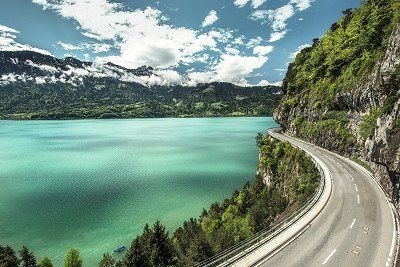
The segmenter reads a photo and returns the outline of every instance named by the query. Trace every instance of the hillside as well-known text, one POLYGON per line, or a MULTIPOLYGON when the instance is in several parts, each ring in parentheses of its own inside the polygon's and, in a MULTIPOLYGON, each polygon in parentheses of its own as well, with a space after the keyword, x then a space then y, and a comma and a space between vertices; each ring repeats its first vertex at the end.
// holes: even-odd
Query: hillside
POLYGON ((176 84, 168 84, 162 80, 162 72, 149 67, 144 66, 137 69, 129 69, 110 63, 103 64, 88 62, 83 62, 73 58, 60 59, 30 51, 0 51, 0 119, 63 119, 86 118, 123 118, 158 117, 199 117, 222 116, 256 116, 271 115, 279 97, 280 88, 272 86, 254 87, 242 87, 227 83, 200 84, 196 86, 184 86, 176 84))
POLYGON ((388 193, 398 204, 399 198, 400 164, 400 119, 399 115, 400 93, 400 4, 399 0, 371 0, 363 2, 359 9, 343 11, 344 16, 336 23, 335 22, 321 39, 315 39, 312 46, 301 51, 289 66, 283 85, 284 96, 274 114, 275 119, 281 124, 285 131, 347 156, 367 161, 375 174, 381 181, 388 193))

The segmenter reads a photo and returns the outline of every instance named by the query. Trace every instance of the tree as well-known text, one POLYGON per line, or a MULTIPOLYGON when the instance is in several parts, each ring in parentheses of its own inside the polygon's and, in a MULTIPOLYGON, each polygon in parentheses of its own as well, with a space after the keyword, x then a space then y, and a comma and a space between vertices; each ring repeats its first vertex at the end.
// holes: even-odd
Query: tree
POLYGON ((51 260, 47 257, 46 257, 44 258, 40 261, 40 262, 38 266, 41 267, 52 267, 54 266, 51 260))
POLYGON ((72 248, 67 254, 64 261, 64 267, 82 267, 82 260, 79 254, 79 250, 78 249, 74 249, 72 248))
POLYGON ((315 38, 311 41, 313 41, 312 47, 313 47, 317 46, 320 42, 320 39, 319 38, 315 38))
POLYGON ((14 250, 9 246, 4 246, 0 245, 0 266, 3 267, 18 267, 18 259, 16 255, 14 250))
POLYGON ((168 236, 168 232, 158 219, 153 226, 153 234, 150 240, 151 246, 152 244, 152 249, 150 258, 150 262, 152 266, 170 266, 174 263, 173 256, 173 248, 170 240, 168 236))
POLYGON ((100 261, 99 266, 100 267, 114 267, 116 262, 109 253, 105 253, 107 254, 103 254, 103 259, 100 261))
POLYGON ((263 144, 263 134, 261 133, 257 133, 256 139, 256 143, 257 147, 261 148, 263 144))
POLYGON ((127 267, 142 267, 149 266, 148 261, 148 257, 146 257, 146 253, 145 249, 147 249, 143 245, 141 241, 141 237, 136 237, 132 242, 131 246, 127 252, 123 260, 123 265, 127 267))
POLYGON ((21 263, 22 267, 35 267, 37 266, 36 259, 33 253, 34 252, 29 252, 28 248, 25 246, 24 245, 20 251, 19 250, 21 261, 21 263))
POLYGON ((196 263, 200 262, 214 255, 214 253, 211 245, 207 239, 206 235, 201 226, 195 219, 191 218, 189 221, 185 221, 182 227, 178 228, 175 233, 173 241, 179 263, 183 266, 192 266, 196 263))

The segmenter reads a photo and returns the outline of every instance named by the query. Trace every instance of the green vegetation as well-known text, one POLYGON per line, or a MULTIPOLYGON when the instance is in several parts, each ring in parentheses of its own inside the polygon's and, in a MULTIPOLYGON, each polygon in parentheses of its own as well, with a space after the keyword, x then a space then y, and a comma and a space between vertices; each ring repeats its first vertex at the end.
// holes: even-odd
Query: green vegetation
POLYGON ((370 111, 370 113, 364 116, 363 121, 363 122, 360 126, 360 133, 363 139, 365 140, 373 135, 373 133, 376 127, 378 117, 381 115, 381 111, 380 110, 376 108, 372 108, 370 111))
POLYGON ((32 251, 31 253, 26 246, 23 246, 21 250, 19 251, 20 255, 20 265, 23 267, 35 267, 37 266, 36 259, 32 251))
MULTIPOLYGON (((350 9, 343 11, 344 16, 337 22, 333 24, 326 34, 320 40, 316 39, 311 47, 303 49, 297 56, 294 62, 289 65, 288 72, 284 80, 283 89, 285 94, 292 96, 300 92, 306 95, 323 108, 333 109, 335 97, 338 93, 351 89, 358 82, 366 77, 370 72, 377 60, 383 56, 393 26, 395 22, 393 18, 398 10, 398 0, 370 0, 363 2, 362 7, 358 9, 350 9)), ((293 96, 285 100, 289 106, 293 105, 293 96)))
POLYGON ((75 249, 71 249, 67 254, 64 261, 64 267, 82 267, 82 262, 83 262, 79 254, 79 250, 75 249))
POLYGON ((371 172, 373 171, 370 165, 363 161, 363 160, 356 158, 351 158, 352 160, 366 169, 371 172))
POLYGON ((0 119, 62 119, 95 118, 103 119, 112 118, 136 118, 159 117, 208 117, 231 116, 264 116, 271 115, 280 97, 274 93, 279 91, 279 87, 241 87, 227 83, 216 83, 194 87, 185 87, 181 86, 167 87, 155 86, 150 88, 137 84, 118 81, 87 80, 83 85, 74 86, 69 84, 46 84, 38 85, 33 83, 15 84, 10 84, 2 87, 0 91, 0 119))
MULTIPOLYGON (((208 258, 253 235, 261 230, 272 226, 287 217, 310 197, 318 186, 320 179, 320 174, 310 158, 302 151, 285 142, 281 142, 268 136, 264 140, 260 133, 255 140, 260 147, 261 159, 258 166, 258 174, 253 184, 247 182, 240 191, 235 191, 230 198, 226 199, 221 203, 216 202, 212 204, 208 210, 204 210, 198 219, 190 218, 170 236, 168 232, 160 221, 156 221, 152 227, 146 224, 142 233, 133 240, 122 260, 117 261, 109 254, 105 254, 99 263, 99 267, 112 267, 123 266, 127 267, 166 266, 191 266, 208 258), (269 182, 265 182, 265 174, 268 174, 269 182)), ((12 248, 0 246, 0 267, 10 267, 35 266, 46 267, 53 266, 50 259, 44 258, 38 266, 33 253, 23 246, 19 259, 12 248)), ((64 261, 64 267, 82 267, 82 260, 77 249, 71 249, 67 254, 64 261)))
POLYGON ((38 267, 52 267, 54 266, 50 258, 46 257, 42 259, 39 264, 38 267))
POLYGON ((400 67, 398 67, 384 88, 373 88, 377 91, 373 95, 383 95, 381 104, 371 101, 370 107, 361 95, 367 95, 367 92, 353 92, 361 89, 360 85, 365 84, 384 55, 387 49, 389 39, 394 27, 400 20, 400 4, 398 0, 364 0, 360 8, 343 10, 343 16, 338 22, 334 23, 321 39, 314 39, 311 47, 303 49, 289 66, 287 74, 283 82, 283 91, 285 95, 280 104, 279 111, 282 118, 280 122, 285 126, 291 128, 300 137, 341 153, 357 148, 357 139, 353 133, 355 129, 349 126, 349 120, 362 120, 358 133, 364 141, 373 134, 376 124, 377 118, 383 114, 390 113, 399 97, 398 90, 400 75, 400 67), (353 109, 370 111, 364 118, 358 118, 357 111, 353 109), (289 114, 298 114, 289 118, 289 114), (365 101, 359 104, 357 101, 365 101))

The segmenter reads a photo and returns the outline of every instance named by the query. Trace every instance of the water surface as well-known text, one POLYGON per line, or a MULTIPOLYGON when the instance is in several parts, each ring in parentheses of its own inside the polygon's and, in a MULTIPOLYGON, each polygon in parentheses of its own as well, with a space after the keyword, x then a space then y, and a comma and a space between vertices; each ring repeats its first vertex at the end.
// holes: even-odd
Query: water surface
POLYGON ((96 266, 103 252, 110 252, 120 244, 129 246, 131 240, 142 231, 143 224, 160 219, 171 232, 189 217, 198 217, 203 207, 208 207, 210 203, 228 197, 234 189, 240 188, 248 180, 253 180, 258 156, 254 140, 257 132, 265 132, 276 125, 271 118, 207 118, 203 119, 148 119, 114 120, 46 121, 0 121, 0 243, 11 245, 16 248, 26 245, 40 257, 47 255, 60 265, 67 250, 72 247, 79 248, 83 257, 85 266, 96 266))

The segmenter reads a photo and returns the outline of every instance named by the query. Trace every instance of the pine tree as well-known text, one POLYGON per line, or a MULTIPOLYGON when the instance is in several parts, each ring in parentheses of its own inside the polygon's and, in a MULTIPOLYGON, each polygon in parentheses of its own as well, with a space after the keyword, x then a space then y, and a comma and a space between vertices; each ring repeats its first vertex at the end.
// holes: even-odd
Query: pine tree
POLYGON ((100 261, 99 266, 100 267, 114 267, 115 265, 115 259, 113 259, 111 255, 108 253, 104 254, 103 255, 103 259, 100 261))
POLYGON ((0 245, 0 266, 3 267, 18 267, 18 259, 16 255, 14 250, 11 247, 7 246, 3 247, 5 246, 0 245))
POLYGON ((67 254, 64 261, 64 267, 82 267, 82 259, 80 258, 79 251, 78 249, 71 249, 67 254))
POLYGON ((214 255, 214 253, 210 244, 204 232, 199 223, 195 219, 191 218, 189 221, 185 221, 182 227, 178 228, 174 235, 174 243, 178 260, 181 266, 192 266, 196 263, 200 262, 214 255))
POLYGON ((40 262, 38 266, 41 267, 54 267, 53 263, 52 263, 51 259, 47 258, 49 257, 44 257, 46 258, 43 258, 40 262))
POLYGON ((21 261, 21 263, 22 267, 35 267, 37 266, 36 259, 33 253, 34 252, 29 252, 28 248, 25 246, 24 245, 20 251, 19 250, 21 261))
POLYGON ((127 252, 123 260, 123 265, 127 267, 144 267, 149 266, 148 259, 148 257, 146 257, 145 250, 146 249, 144 245, 141 241, 141 237, 136 237, 132 242, 131 246, 127 252))
POLYGON ((173 248, 170 240, 168 236, 168 232, 158 219, 153 226, 153 234, 150 241, 152 248, 150 259, 150 262, 152 266, 162 267, 166 266, 170 266, 174 264, 173 255, 173 248))

